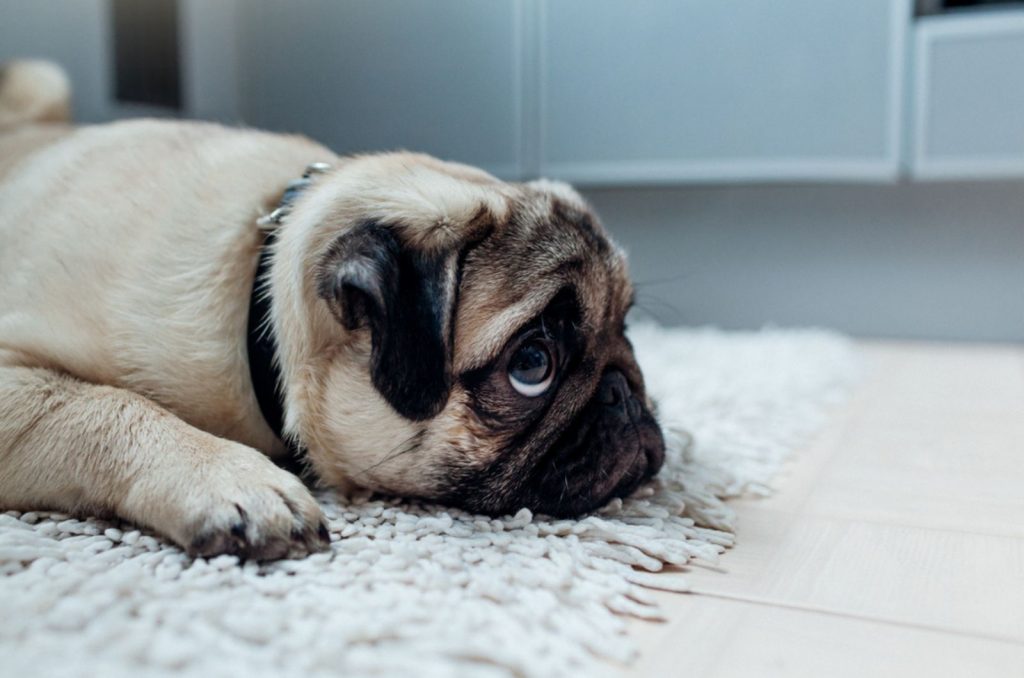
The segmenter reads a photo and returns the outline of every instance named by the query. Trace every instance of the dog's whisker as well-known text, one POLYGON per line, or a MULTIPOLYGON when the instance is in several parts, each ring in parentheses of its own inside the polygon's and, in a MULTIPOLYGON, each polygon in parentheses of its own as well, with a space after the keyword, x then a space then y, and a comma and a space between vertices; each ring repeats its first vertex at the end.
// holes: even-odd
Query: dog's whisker
POLYGON ((689 278, 691 274, 687 273, 680 273, 675 275, 662 278, 657 278, 641 281, 633 281, 632 286, 636 289, 658 285, 666 284, 689 278))
POLYGON ((658 297, 646 295, 642 298, 637 298, 634 303, 634 307, 652 317, 660 323, 667 324, 666 319, 660 311, 667 311, 672 312, 669 319, 681 320, 685 314, 675 305, 658 297))
POLYGON ((393 460, 405 454, 409 453, 418 449, 424 430, 420 429, 390 449, 384 458, 365 468, 355 473, 355 475, 360 476, 364 475, 393 460))

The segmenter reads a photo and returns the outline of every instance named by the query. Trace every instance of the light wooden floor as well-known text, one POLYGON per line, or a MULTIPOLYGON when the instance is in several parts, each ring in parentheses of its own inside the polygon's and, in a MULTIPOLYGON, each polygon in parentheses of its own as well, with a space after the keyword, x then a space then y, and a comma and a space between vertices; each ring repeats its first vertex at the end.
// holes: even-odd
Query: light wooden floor
POLYGON ((657 595, 669 617, 668 623, 631 622, 631 632, 642 649, 641 659, 623 673, 633 676, 757 676, 1019 676, 1024 677, 1024 347, 885 343, 862 344, 870 371, 849 404, 843 407, 814 443, 786 469, 775 498, 736 502, 740 519, 737 546, 721 558, 721 571, 693 567, 683 575, 695 593, 657 595))

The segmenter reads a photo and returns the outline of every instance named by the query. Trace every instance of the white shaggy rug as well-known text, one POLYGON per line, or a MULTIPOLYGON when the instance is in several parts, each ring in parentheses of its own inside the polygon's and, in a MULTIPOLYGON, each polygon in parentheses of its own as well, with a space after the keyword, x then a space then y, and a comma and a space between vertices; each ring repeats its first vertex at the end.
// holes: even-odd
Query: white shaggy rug
POLYGON ((670 447, 661 476, 635 497, 581 520, 549 520, 523 511, 498 521, 438 507, 363 496, 344 502, 328 495, 321 497, 332 531, 333 550, 306 559, 268 564, 240 563, 233 557, 191 560, 176 548, 126 525, 54 514, 9 512, 0 514, 0 676, 92 676, 191 675, 202 676, 545 676, 592 675, 610 660, 629 661, 633 651, 622 616, 659 617, 645 589, 669 586, 657 570, 697 559, 713 562, 732 542, 732 514, 722 499, 748 492, 764 492, 787 455, 806 440, 853 379, 854 355, 847 340, 827 332, 770 330, 744 334, 702 330, 666 330, 643 325, 631 332, 651 391, 658 400, 670 447))

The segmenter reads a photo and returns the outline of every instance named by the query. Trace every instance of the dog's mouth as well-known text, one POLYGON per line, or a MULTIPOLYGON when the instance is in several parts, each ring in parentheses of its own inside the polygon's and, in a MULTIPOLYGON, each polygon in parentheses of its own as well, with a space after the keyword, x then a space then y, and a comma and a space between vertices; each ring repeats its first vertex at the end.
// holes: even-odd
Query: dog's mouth
POLYGON ((632 390, 623 374, 616 369, 603 374, 594 396, 568 429, 563 431, 540 460, 518 478, 510 478, 507 469, 491 468, 465 476, 456 482, 457 489, 446 494, 442 501, 475 511, 496 515, 514 512, 524 507, 554 517, 575 517, 599 508, 615 497, 627 497, 659 471, 664 461, 665 446, 661 430, 650 411, 632 390))

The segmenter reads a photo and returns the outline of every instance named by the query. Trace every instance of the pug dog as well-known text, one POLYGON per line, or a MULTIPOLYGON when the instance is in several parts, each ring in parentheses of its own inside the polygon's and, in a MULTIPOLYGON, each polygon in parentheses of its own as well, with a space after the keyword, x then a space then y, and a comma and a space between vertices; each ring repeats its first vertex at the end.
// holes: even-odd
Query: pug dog
POLYGON ((142 120, 76 128, 60 123, 68 92, 60 74, 44 63, 10 66, 0 85, 0 330, 0 509, 44 509, 113 516, 153 529, 199 557, 226 553, 258 559, 294 557, 322 549, 329 540, 321 510, 305 483, 275 463, 296 452, 319 483, 346 491, 356 486, 494 515, 528 508, 551 516, 577 516, 633 491, 662 466, 665 445, 623 324, 634 297, 624 257, 578 192, 557 181, 503 182, 478 169, 407 152, 341 157, 305 138, 203 123, 142 120))

